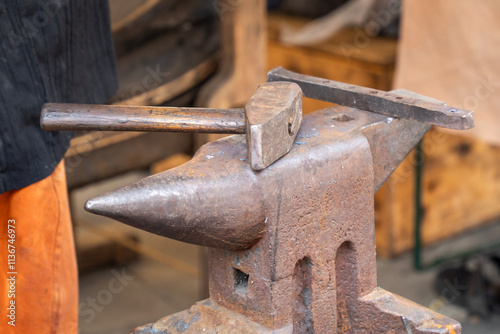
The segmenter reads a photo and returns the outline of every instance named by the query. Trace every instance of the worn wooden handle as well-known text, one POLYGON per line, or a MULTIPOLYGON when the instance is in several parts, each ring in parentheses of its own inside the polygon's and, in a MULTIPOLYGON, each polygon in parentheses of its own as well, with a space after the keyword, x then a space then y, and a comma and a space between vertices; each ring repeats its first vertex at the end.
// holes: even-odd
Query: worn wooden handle
POLYGON ((68 130, 132 131, 165 132, 189 132, 210 133, 241 134, 245 133, 245 109, 220 109, 198 108, 158 107, 135 106, 98 105, 50 103, 43 105, 40 122, 42 129, 51 131, 68 130))

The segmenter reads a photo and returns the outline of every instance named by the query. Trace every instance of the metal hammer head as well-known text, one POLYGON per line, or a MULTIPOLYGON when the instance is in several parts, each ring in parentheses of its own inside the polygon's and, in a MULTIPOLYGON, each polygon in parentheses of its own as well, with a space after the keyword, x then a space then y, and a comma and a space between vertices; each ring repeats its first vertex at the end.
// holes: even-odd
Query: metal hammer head
POLYGON ((245 106, 246 122, 246 130, 248 153, 251 166, 253 170, 262 170, 289 152, 293 144, 302 120, 302 92, 300 87, 296 83, 276 81, 262 84, 245 106))

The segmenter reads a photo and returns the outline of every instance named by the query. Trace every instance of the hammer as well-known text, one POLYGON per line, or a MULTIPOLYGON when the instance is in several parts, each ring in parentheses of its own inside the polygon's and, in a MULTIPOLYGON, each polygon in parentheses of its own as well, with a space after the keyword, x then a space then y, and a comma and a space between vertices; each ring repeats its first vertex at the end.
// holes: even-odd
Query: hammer
POLYGON ((290 150, 300 127, 302 119, 302 91, 296 83, 278 81, 261 84, 244 108, 226 109, 164 107, 101 105, 50 103, 43 105, 40 122, 42 129, 51 131, 60 130, 138 131, 161 132, 187 132, 233 134, 246 134, 246 139, 250 163, 252 170, 263 170, 284 155, 290 150))

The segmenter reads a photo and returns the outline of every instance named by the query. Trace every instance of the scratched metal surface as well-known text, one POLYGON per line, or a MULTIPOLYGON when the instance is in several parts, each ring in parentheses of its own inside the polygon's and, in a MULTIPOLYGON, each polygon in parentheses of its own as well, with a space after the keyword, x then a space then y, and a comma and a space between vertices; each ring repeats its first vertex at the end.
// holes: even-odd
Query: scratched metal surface
POLYGON ((197 304, 190 309, 137 329, 135 333, 199 333, 234 333, 235 329, 245 328, 250 333, 332 333, 345 332, 368 333, 406 333, 405 322, 414 333, 459 333, 461 328, 458 323, 377 287, 376 274, 373 213, 373 193, 429 128, 410 120, 398 119, 346 107, 338 106, 306 115, 290 153, 261 172, 253 171, 248 163, 244 136, 236 135, 208 144, 201 148, 191 161, 175 169, 150 177, 89 201, 87 209, 116 219, 136 227, 171 238, 210 247, 210 300, 197 304), (388 140, 406 130, 411 134, 412 140, 388 140))

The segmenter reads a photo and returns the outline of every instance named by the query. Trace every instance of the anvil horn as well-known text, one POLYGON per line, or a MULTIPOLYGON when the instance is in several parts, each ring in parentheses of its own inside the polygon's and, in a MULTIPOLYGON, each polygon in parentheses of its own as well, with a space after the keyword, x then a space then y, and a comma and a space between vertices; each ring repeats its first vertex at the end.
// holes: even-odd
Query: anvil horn
POLYGON ((114 191, 88 200, 85 206, 87 211, 109 217, 135 227, 166 237, 186 242, 206 246, 234 250, 249 248, 265 234, 266 218, 261 191, 256 185, 256 176, 248 166, 246 155, 245 136, 235 135, 202 147, 190 162, 171 170, 151 176, 114 191), (224 162, 219 161, 224 156, 224 162))

